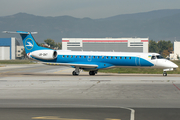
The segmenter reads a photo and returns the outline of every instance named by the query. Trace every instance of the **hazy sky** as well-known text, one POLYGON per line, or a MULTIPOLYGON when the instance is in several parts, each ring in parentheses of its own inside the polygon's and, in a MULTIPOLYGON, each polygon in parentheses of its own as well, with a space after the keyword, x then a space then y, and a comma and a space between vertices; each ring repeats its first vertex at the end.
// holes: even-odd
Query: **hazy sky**
POLYGON ((0 0, 0 16, 5 16, 15 14, 21 12, 26 13, 43 16, 57 16, 68 15, 79 18, 88 17, 95 19, 98 18, 104 18, 121 14, 133 13, 144 12, 155 10, 164 9, 180 9, 180 0, 0 0))

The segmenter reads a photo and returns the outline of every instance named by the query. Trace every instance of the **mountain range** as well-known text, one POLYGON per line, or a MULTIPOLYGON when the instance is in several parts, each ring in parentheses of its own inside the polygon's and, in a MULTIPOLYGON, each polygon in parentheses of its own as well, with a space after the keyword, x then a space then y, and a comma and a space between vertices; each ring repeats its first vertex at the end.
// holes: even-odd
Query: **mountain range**
MULTIPOLYGON (((50 38, 55 40, 55 42, 61 42, 62 38, 100 38, 111 37, 115 38, 128 37, 149 37, 149 39, 157 41, 162 40, 169 40, 174 41, 175 39, 180 40, 180 9, 169 9, 165 10, 158 10, 147 12, 130 14, 126 14, 114 16, 106 18, 97 19, 85 18, 77 18, 69 16, 46 17, 42 16, 37 16, 29 14, 23 13, 18 13, 13 15, 7 16, 0 16, 0 31, 34 31, 39 33, 34 36, 37 42, 42 43, 46 39, 50 38)), ((20 39, 20 36, 15 34, 8 35, 0 32, 0 38, 15 37, 20 39)))

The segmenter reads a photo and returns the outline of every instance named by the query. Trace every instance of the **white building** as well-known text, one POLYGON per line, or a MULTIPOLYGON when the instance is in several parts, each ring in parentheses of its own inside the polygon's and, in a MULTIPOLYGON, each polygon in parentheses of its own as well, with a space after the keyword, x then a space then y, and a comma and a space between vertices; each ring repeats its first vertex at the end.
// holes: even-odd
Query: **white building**
POLYGON ((141 52, 148 53, 148 44, 149 38, 62 38, 62 50, 82 51, 107 51, 124 52, 141 52))
POLYGON ((20 58, 24 55, 20 54, 23 52, 24 48, 24 46, 15 46, 17 47, 16 54, 16 58, 20 58))
POLYGON ((175 41, 174 44, 174 54, 170 54, 170 59, 173 60, 178 60, 179 57, 180 59, 180 42, 179 41, 175 41))
POLYGON ((9 38, 0 38, 0 60, 9 60, 16 59, 16 46, 19 45, 19 42, 13 37, 9 38))

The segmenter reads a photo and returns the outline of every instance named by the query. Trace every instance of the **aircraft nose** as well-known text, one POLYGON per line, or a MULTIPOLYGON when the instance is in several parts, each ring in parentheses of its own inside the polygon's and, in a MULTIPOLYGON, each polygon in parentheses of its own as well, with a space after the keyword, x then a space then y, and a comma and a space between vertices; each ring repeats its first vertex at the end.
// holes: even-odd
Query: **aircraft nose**
POLYGON ((174 68, 175 69, 179 67, 174 63, 171 61, 166 61, 166 65, 165 66, 169 68, 174 68))
POLYGON ((178 68, 178 64, 177 66, 174 62, 173 68, 178 68))

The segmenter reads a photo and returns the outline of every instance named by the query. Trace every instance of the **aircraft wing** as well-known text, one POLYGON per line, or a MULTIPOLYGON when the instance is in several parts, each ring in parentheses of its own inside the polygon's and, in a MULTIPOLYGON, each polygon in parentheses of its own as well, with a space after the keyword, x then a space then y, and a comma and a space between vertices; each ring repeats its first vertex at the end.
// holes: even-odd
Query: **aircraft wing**
POLYGON ((65 66, 72 66, 84 68, 96 68, 99 66, 95 64, 86 64, 72 63, 55 63, 47 62, 43 62, 43 64, 48 65, 52 65, 65 66))

